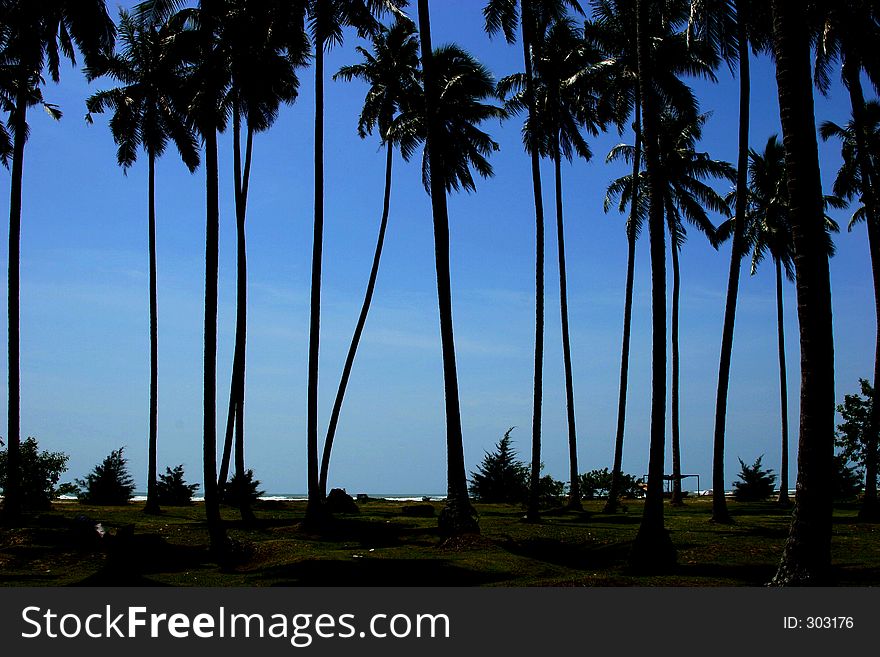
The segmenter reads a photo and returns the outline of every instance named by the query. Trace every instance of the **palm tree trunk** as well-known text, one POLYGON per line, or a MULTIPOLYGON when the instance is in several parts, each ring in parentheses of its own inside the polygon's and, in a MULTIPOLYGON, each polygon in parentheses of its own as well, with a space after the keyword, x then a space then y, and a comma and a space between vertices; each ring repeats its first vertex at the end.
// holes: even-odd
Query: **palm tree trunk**
POLYGON ((823 220, 824 214, 812 91, 809 32, 800 2, 793 0, 774 0, 774 47, 781 122, 783 131, 796 271, 801 354, 800 430, 798 456, 798 477, 792 523, 778 570, 772 582, 777 585, 823 585, 831 580, 831 534, 832 506, 829 494, 833 468, 834 404, 834 359, 830 281, 823 220))
POLYGON ((712 522, 727 524, 731 522, 725 495, 724 458, 727 407, 735 321, 741 263, 744 251, 745 231, 745 217, 748 189, 748 160, 750 117, 750 71, 747 2, 736 0, 739 48, 738 52, 739 74, 739 125, 736 193, 734 226, 722 334, 715 413, 713 452, 712 522))
POLYGON ((465 468, 453 327, 449 254, 449 227, 444 170, 433 146, 440 133, 436 111, 439 93, 434 75, 428 0, 418 0, 418 11, 426 103, 426 146, 431 167, 431 195, 439 312, 447 426, 447 501, 439 519, 440 532, 451 536, 480 531, 476 515, 469 501, 465 468))
POLYGON ((364 299, 344 365, 332 411, 323 449, 319 481, 321 498, 326 500, 330 456, 345 393, 349 381, 360 340, 365 326, 376 284, 389 216, 391 191, 393 151, 390 141, 386 148, 386 161, 383 209, 375 251, 364 299))
POLYGON ((778 351, 780 375, 781 431, 781 441, 780 491, 777 501, 779 505, 788 506, 790 502, 788 495, 789 484, 788 479, 789 460, 788 455, 788 400, 783 314, 783 291, 782 268, 780 259, 774 259, 776 272, 777 323, 778 333, 778 351))
POLYGON ((675 506, 683 505, 681 486, 680 419, 679 415, 680 401, 680 364, 679 341, 680 287, 679 247, 675 235, 671 235, 672 267, 673 273, 672 310, 671 328, 672 370, 671 393, 672 482, 673 489, 670 503, 675 506))
POLYGON ((8 282, 8 387, 7 473, 3 505, 3 519, 6 524, 16 526, 20 521, 22 509, 21 490, 20 412, 20 257, 23 169, 24 151, 27 134, 27 102, 22 93, 17 96, 13 116, 14 134, 12 170, 11 174, 8 282))
POLYGON ((305 522, 313 526, 321 523, 323 516, 319 482, 318 443, 318 386, 321 284, 324 208, 323 152, 324 70, 324 40, 319 36, 315 45, 315 80, 314 173, 314 223, 311 281, 307 398, 307 465, 308 499, 305 522))
POLYGON ((570 472, 569 500, 566 506, 570 509, 582 509, 580 497, 577 458, 577 446, 571 353, 568 308, 566 264, 565 260, 561 161, 558 140, 557 140, 554 157, 555 183, 556 217, 559 275, 562 340, 566 394, 566 403, 570 472))
POLYGON ((640 93, 638 84, 636 84, 633 128, 635 135, 635 144, 633 160, 632 180, 634 181, 629 221, 627 227, 627 268, 620 376, 617 424, 611 485, 606 503, 603 509, 603 513, 614 513, 618 510, 622 475, 622 461, 627 399, 628 377, 634 275, 635 253, 637 235, 635 230, 639 199, 637 182, 641 167, 641 153, 642 147, 640 93))
POLYGON ((206 252, 204 340, 203 457, 205 510, 212 552, 221 556, 225 553, 226 536, 220 515, 216 466, 216 377, 219 246, 219 178, 216 130, 205 130, 204 139, 206 178, 206 252))
MULTIPOLYGON (((880 214, 874 186, 876 182, 868 147, 865 112, 865 104, 860 75, 861 71, 857 60, 846 56, 843 69, 845 83, 850 95, 856 144, 856 157, 861 176, 861 196, 866 209, 869 241, 869 248, 871 253, 877 330, 876 335, 874 371, 874 387, 880 380, 880 251, 880 237, 877 230, 880 225, 880 214)), ((871 428, 865 448, 865 491, 859 515, 860 520, 875 522, 880 518, 880 507, 877 495, 877 436, 880 429, 880 404, 871 403, 871 428)))
POLYGON ((649 0, 637 0, 637 34, 638 70, 642 88, 642 109, 647 182, 650 199, 649 210, 649 228, 652 288, 652 394, 647 492, 641 524, 630 555, 630 563, 639 570, 656 571, 670 567, 676 560, 675 549, 664 526, 663 483, 665 440, 666 378, 666 301, 665 232, 658 146, 658 129, 659 103, 653 88, 649 49, 648 18, 649 0))
MULTIPOLYGON (((532 441, 528 500, 526 518, 529 522, 539 521, 542 423, 544 332, 544 321, 545 231, 542 183, 540 169, 540 156, 536 148, 529 153, 530 158, 536 229, 535 288, 535 332, 533 396, 532 441)), ((526 101, 530 120, 534 121, 536 113, 533 71, 531 50, 532 44, 532 23, 533 19, 530 3, 522 3, 521 26, 525 76, 526 101)))
POLYGON ((147 496, 144 512, 150 514, 156 514, 160 511, 157 486, 157 432, 158 410, 158 337, 157 278, 156 227, 155 198, 155 156, 151 151, 148 157, 149 161, 148 188, 149 277, 150 333, 150 391, 147 496))

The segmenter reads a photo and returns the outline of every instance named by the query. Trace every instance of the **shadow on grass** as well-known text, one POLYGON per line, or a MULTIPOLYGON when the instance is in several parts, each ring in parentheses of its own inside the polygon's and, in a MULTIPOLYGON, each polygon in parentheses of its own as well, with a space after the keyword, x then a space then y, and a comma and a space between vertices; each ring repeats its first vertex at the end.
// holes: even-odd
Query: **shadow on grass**
POLYGON ((318 530, 312 531, 300 528, 299 532, 304 538, 324 542, 356 542, 365 547, 393 547, 405 544, 412 545, 435 545, 440 536, 437 527, 422 527, 412 523, 378 519, 362 519, 357 517, 343 516, 333 518, 318 530))
POLYGON ((404 586, 478 586, 509 579, 510 573, 489 573, 469 570, 440 559, 389 559, 362 558, 355 560, 310 560, 264 569, 259 578, 272 581, 274 586, 404 586))
POLYGON ((762 586, 769 582, 777 570, 777 564, 725 564, 707 563, 705 564, 678 564, 675 569, 675 574, 684 577, 705 579, 714 584, 724 580, 733 582, 737 585, 754 586, 762 586))
POLYGON ((522 540, 508 540, 500 544, 501 548, 512 554, 531 559, 579 570, 592 570, 622 566, 625 562, 631 547, 631 542, 624 542, 595 545, 587 543, 570 543, 548 538, 531 538, 522 540))

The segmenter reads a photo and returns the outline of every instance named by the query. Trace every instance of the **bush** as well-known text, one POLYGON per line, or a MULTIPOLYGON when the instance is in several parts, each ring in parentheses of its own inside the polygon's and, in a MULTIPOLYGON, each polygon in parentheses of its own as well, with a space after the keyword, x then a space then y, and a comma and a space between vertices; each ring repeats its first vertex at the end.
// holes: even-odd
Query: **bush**
POLYGON ((858 468, 850 466, 850 461, 845 453, 839 453, 834 455, 834 467, 832 475, 832 498, 837 501, 851 500, 857 497, 861 491, 864 478, 864 474, 858 468))
POLYGON ((563 501, 563 497, 567 494, 568 484, 564 482, 554 479, 551 475, 543 475, 539 480, 538 495, 540 507, 551 507, 560 505, 563 501))
MULTIPOLYGON (((29 437, 20 444, 21 482, 21 497, 22 505, 26 508, 38 510, 49 508, 52 500, 56 498, 61 492, 56 486, 61 476, 67 469, 68 455, 62 452, 38 451, 38 444, 36 438, 29 437)), ((7 471, 7 450, 1 450, 0 455, 0 486, 5 492, 7 471)), ((0 439, 0 445, 4 444, 0 439)))
POLYGON ((494 453, 486 452, 477 472, 472 472, 469 488, 470 494, 476 501, 494 503, 516 503, 525 502, 528 497, 529 470, 526 464, 517 460, 510 436, 514 427, 510 427, 497 444, 494 453))
POLYGON ((158 502, 160 505, 175 506, 187 506, 192 504, 192 496, 199 487, 199 484, 189 484, 185 483, 183 465, 181 464, 173 469, 166 467, 166 474, 159 476, 157 483, 158 502))
POLYGON ((240 507, 244 504, 247 506, 253 506, 258 502, 258 498, 266 492, 259 489, 260 481, 255 479, 253 470, 249 469, 242 475, 236 472, 233 476, 227 483, 223 490, 221 501, 222 504, 233 506, 240 507))
POLYGON ((776 477, 772 470, 762 468, 762 463, 763 454, 756 459, 753 465, 748 466, 740 458, 741 471, 739 475, 740 481, 734 483, 734 498, 739 502, 752 502, 765 500, 773 494, 776 477))
MULTIPOLYGON (((582 499, 586 500, 601 499, 607 499, 611 488, 613 473, 607 468, 593 470, 579 475, 579 486, 582 499)), ((620 491, 620 497, 631 499, 642 497, 644 493, 642 487, 643 479, 621 472, 620 491)))
POLYGON ((77 497, 81 503, 99 505, 126 505, 132 496, 135 487, 133 479, 127 470, 127 461, 123 455, 124 447, 113 451, 84 479, 75 480, 80 490, 77 497))

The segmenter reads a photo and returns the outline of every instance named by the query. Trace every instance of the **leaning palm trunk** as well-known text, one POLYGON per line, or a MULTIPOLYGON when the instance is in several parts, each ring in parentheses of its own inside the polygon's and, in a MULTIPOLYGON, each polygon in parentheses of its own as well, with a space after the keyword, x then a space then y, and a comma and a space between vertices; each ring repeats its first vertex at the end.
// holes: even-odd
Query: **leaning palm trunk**
POLYGON ((832 506, 829 494, 833 469, 834 405, 834 360, 830 280, 823 218, 824 214, 812 92, 809 33, 800 3, 793 0, 774 0, 774 45, 778 93, 783 136, 797 279, 797 293, 801 354, 801 379, 798 475, 792 523, 778 570, 772 581, 777 585, 824 585, 831 580, 831 556, 832 506))
POLYGON ((788 456, 788 399, 786 365, 783 313, 783 291, 782 266, 779 259, 775 259, 776 280, 777 316, 778 340, 778 352, 780 376, 781 439, 780 491, 777 501, 781 506, 788 506, 790 502, 788 494, 789 483, 788 476, 789 461, 788 456))
POLYGON ((566 403, 570 472, 570 481, 568 509, 581 509, 577 460, 577 445, 572 371, 568 308, 567 282, 564 241, 563 206, 561 165, 558 139, 554 155, 556 214, 561 321, 566 397, 566 403))
POLYGON ((26 119, 27 101, 20 93, 17 98, 13 116, 14 132, 13 155, 10 192, 10 214, 8 282, 8 403, 7 460, 7 475, 3 505, 4 522, 14 526, 19 522, 22 510, 21 494, 20 416, 20 256, 23 170, 24 150, 27 134, 27 124, 26 119))
POLYGON ((632 176, 633 183, 630 215, 627 225, 627 272, 625 290, 625 301, 621 358, 618 411, 611 485, 603 513, 616 513, 619 504, 622 470, 623 443, 624 439, 627 398, 630 340, 634 278, 635 251, 637 235, 636 228, 639 197, 638 191, 639 185, 634 182, 638 180, 641 164, 641 152, 642 148, 640 95, 638 83, 636 85, 633 129, 635 133, 632 176))
POLYGON ((344 365, 332 411, 324 444, 319 479, 319 487, 322 500, 326 498, 330 457, 345 393, 349 381, 360 340, 365 326, 376 284, 389 216, 391 191, 393 152, 392 144, 388 142, 386 149, 386 161, 383 209, 377 241, 365 295, 344 365))
MULTIPOLYGON (((874 288, 876 324, 877 328, 875 348, 874 377, 875 390, 880 377, 880 251, 880 235, 878 235, 880 216, 876 194, 876 177, 868 148, 866 133, 865 103, 860 76, 860 68, 854 60, 846 59, 844 66, 844 77, 850 96, 856 145, 856 155, 858 168, 861 173, 861 195, 865 207, 872 266, 872 273, 874 288)), ((880 428, 880 404, 871 402, 871 425, 865 450, 865 491, 859 515, 859 519, 874 522, 880 518, 880 507, 877 496, 877 435, 880 428)))
POLYGON ((680 401, 680 364, 679 341, 680 287, 680 274, 679 249, 675 235, 671 235, 672 266, 673 271, 672 311, 671 328, 672 370, 671 393, 671 433, 672 465, 672 496, 670 501, 672 505, 681 505, 683 501, 681 487, 680 419, 679 413, 680 401))
POLYGON ((151 152, 148 157, 148 197, 149 288, 150 322, 150 386, 147 495, 144 513, 155 514, 160 511, 157 484, 157 432, 158 410, 158 345, 157 272, 156 235, 155 192, 155 155, 151 152))
POLYGON ((652 288, 652 394, 647 492, 642 519, 630 556, 631 564, 641 570, 655 571, 667 568, 675 562, 675 550, 664 526, 663 483, 665 440, 666 373, 666 300, 665 233, 658 137, 659 100, 653 87, 649 54, 649 35, 647 31, 649 0, 637 0, 637 17, 638 70, 642 88, 642 110, 644 134, 644 147, 649 198, 649 228, 652 288))
POLYGON ((738 26, 738 60, 740 72, 740 80, 738 153, 734 228, 723 324, 716 400, 713 451, 713 478, 712 521, 720 523, 729 523, 730 519, 725 496, 724 451, 728 394, 741 261, 745 250, 745 216, 748 188, 748 150, 750 110, 750 72, 748 30, 747 1, 737 0, 736 7, 738 26))
POLYGON ((323 164, 324 106, 324 41, 319 36, 315 45, 315 76, 314 215, 310 308, 307 398, 307 472, 308 498, 305 521, 310 525, 320 524, 324 516, 319 483, 318 442, 318 386, 321 288, 324 209, 324 168, 323 164))
POLYGON ((440 133, 437 117, 439 91, 434 75, 428 0, 418 0, 418 11, 424 80, 426 111, 426 141, 431 173, 430 183, 436 270, 447 427, 447 501, 439 519, 439 528, 442 534, 453 535, 479 531, 479 526, 468 496, 463 447, 452 316, 448 213, 444 175, 440 160, 433 146, 440 133))

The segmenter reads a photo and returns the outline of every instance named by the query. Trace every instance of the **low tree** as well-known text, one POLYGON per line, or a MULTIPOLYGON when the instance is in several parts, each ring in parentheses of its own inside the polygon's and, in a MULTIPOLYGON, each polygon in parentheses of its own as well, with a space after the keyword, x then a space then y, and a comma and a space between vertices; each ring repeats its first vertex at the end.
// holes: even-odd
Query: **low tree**
POLYGON ((834 467, 832 479, 832 498, 836 501, 846 501, 853 500, 858 496, 862 489, 862 483, 864 475, 863 470, 853 465, 844 452, 837 452, 834 457, 834 467))
MULTIPOLYGON (((20 489, 22 506, 26 509, 37 510, 49 508, 52 500, 60 494, 60 490, 56 487, 61 476, 67 469, 68 455, 62 452, 39 451, 37 439, 29 437, 20 444, 20 489)), ((5 491, 7 483, 8 449, 0 451, 0 487, 5 491)), ((0 445, 5 445, 1 439, 0 445)))
POLYGON ((124 446, 113 451, 83 479, 77 479, 76 483, 79 488, 78 498, 81 503, 97 505, 126 505, 132 497, 135 488, 134 481, 127 468, 127 459, 123 456, 124 446))
POLYGON ((166 474, 158 476, 157 487, 158 501, 160 505, 177 506, 187 506, 192 504, 192 496, 199 487, 199 484, 187 484, 184 477, 184 469, 182 463, 173 469, 166 467, 166 474))
POLYGON ((760 455, 752 465, 748 465, 740 459, 741 471, 739 475, 740 481, 734 483, 734 499, 739 502, 749 502, 762 501, 773 495, 776 476, 771 469, 763 469, 762 464, 763 455, 760 455))
POLYGON ((845 395, 843 404, 837 405, 837 411, 843 419, 842 423, 838 425, 835 434, 835 445, 842 450, 847 460, 858 464, 862 469, 865 465, 868 457, 868 445, 872 445, 877 458, 877 434, 872 435, 872 425, 871 418, 874 396, 874 389, 866 379, 859 379, 860 393, 845 395))
POLYGON ((498 442, 493 452, 486 452, 482 462, 476 472, 472 472, 469 493, 477 500, 483 502, 518 503, 527 500, 529 475, 528 466, 517 459, 510 435, 515 427, 510 427, 498 442))
MULTIPOLYGON (((591 470, 590 472, 579 474, 581 498, 585 500, 607 499, 611 491, 614 473, 607 468, 591 470)), ((643 479, 624 473, 619 473, 618 492, 619 497, 632 499, 644 496, 643 479)))
POLYGON ((243 472, 245 473, 235 472, 223 490, 221 499, 221 503, 227 505, 241 507, 245 504, 249 508, 254 506, 265 492, 259 489, 261 482, 255 478, 252 468, 243 472))

